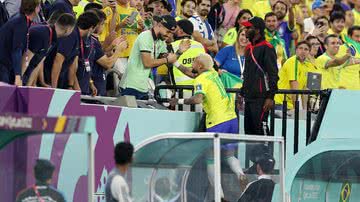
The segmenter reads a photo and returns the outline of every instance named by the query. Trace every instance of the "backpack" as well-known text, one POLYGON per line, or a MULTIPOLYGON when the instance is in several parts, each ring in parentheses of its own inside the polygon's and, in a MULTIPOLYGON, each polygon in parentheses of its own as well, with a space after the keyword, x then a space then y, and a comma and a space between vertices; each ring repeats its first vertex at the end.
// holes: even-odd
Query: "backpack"
POLYGON ((5 6, 5 3, 4 2, 0 2, 0 27, 1 27, 7 22, 9 18, 9 14, 5 6))

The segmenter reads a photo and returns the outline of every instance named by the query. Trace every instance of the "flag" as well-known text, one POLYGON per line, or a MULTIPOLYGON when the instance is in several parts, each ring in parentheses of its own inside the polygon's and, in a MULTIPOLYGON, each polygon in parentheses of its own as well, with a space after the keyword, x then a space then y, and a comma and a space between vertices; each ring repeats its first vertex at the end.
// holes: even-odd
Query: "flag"
POLYGON ((351 184, 348 182, 344 182, 341 189, 339 202, 348 202, 350 201, 351 189, 351 184))

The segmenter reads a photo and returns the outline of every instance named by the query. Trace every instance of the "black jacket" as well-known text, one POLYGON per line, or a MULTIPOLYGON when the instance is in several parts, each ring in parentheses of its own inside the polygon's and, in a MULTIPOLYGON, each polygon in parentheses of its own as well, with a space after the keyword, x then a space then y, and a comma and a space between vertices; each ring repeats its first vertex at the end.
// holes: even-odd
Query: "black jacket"
POLYGON ((275 184, 271 179, 260 179, 248 185, 248 186, 238 201, 239 202, 271 202, 272 200, 273 192, 275 184))
POLYGON ((242 95, 247 99, 265 98, 269 98, 273 99, 275 92, 278 88, 277 87, 277 83, 279 79, 278 75, 277 58, 275 50, 271 44, 267 42, 263 39, 261 39, 254 45, 249 44, 246 48, 245 59, 245 68, 243 74, 244 78, 242 90, 242 95), (266 77, 268 82, 266 84, 265 82, 266 77), (252 53, 255 59, 252 58, 252 53), (258 65, 256 64, 255 60, 257 61, 258 65))

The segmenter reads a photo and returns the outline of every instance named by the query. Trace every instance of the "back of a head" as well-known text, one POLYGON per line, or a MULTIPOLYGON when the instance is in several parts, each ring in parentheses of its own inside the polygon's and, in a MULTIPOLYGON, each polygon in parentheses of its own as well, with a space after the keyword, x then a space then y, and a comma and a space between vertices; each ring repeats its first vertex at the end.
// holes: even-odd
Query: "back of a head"
POLYGON ((70 14, 65 13, 63 14, 57 19, 56 24, 64 28, 67 27, 74 27, 76 23, 75 17, 74 16, 70 14))
POLYGON ((84 13, 80 15, 77 21, 77 25, 79 28, 83 30, 87 30, 91 28, 94 28, 99 24, 100 20, 98 16, 93 12, 84 12, 84 13))
POLYGON ((213 68, 214 64, 213 59, 209 54, 206 53, 202 53, 198 55, 197 60, 202 64, 205 69, 209 70, 213 68))
POLYGON ((84 10, 85 12, 91 9, 97 9, 102 10, 103 8, 104 7, 100 4, 96 3, 91 2, 93 3, 89 3, 85 6, 84 10))
POLYGON ((57 10, 53 12, 49 18, 47 22, 49 23, 47 24, 54 25, 56 23, 60 16, 64 14, 65 12, 61 10, 57 10))
POLYGON ((183 20, 179 20, 177 23, 177 24, 183 31, 185 33, 190 36, 193 34, 194 28, 193 24, 191 23, 192 22, 186 19, 181 19, 183 20))
POLYGON ((29 15, 35 12, 37 7, 41 4, 40 3, 41 0, 22 0, 21 3, 20 9, 20 13, 21 13, 25 15, 29 15))
POLYGON ((115 163, 118 165, 124 165, 128 164, 132 162, 133 152, 134 154, 134 148, 132 144, 130 143, 125 142, 121 142, 117 144, 116 145, 114 151, 114 155, 115 163))
POLYGON ((90 9, 85 12, 90 12, 95 13, 98 17, 100 21, 100 22, 104 22, 106 19, 106 14, 101 10, 95 8, 91 9, 90 9))
POLYGON ((335 11, 337 12, 333 12, 330 17, 330 22, 332 23, 336 20, 341 20, 345 21, 345 16, 343 12, 335 11))
POLYGON ((48 160, 44 159, 40 159, 36 160, 36 163, 34 167, 34 173, 36 180, 40 182, 44 182, 44 183, 48 180, 52 178, 53 172, 55 170, 55 166, 48 160))
POLYGON ((273 170, 275 165, 275 160, 272 155, 271 155, 267 153, 263 154, 257 162, 257 163, 260 167, 262 171, 266 174, 270 174, 273 170))

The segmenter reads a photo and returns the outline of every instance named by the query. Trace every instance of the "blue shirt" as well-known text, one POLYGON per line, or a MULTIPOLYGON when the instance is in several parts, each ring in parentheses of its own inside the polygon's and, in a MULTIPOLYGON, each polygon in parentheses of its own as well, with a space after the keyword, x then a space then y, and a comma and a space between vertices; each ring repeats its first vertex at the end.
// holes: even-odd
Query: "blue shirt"
POLYGON ((292 40, 292 31, 289 29, 288 22, 284 21, 279 25, 278 31, 280 36, 285 42, 285 49, 288 56, 290 56, 290 47, 292 40))
MULTIPOLYGON (((215 60, 220 64, 220 68, 225 70, 239 77, 241 76, 240 65, 236 51, 235 46, 227 46, 223 48, 216 54, 215 60)), ((242 62, 242 64, 245 64, 245 58, 244 56, 240 56, 240 58, 242 62)))
POLYGON ((49 18, 52 14, 54 12, 59 10, 65 13, 71 14, 74 15, 73 8, 72 4, 67 0, 56 0, 56 2, 54 2, 47 13, 48 17, 49 18))
POLYGON ((78 56, 79 52, 79 45, 80 35, 79 30, 76 26, 74 30, 68 37, 59 38, 57 42, 57 47, 52 50, 49 54, 44 63, 44 71, 45 79, 47 83, 51 83, 51 73, 55 57, 57 53, 63 55, 65 59, 62 65, 61 71, 59 76, 58 85, 59 88, 63 88, 67 89, 68 81, 68 71, 70 66, 73 62, 76 56, 78 56))
POLYGON ((27 80, 31 74, 33 70, 34 70, 44 57, 46 57, 56 45, 57 41, 57 37, 56 32, 54 28, 49 26, 50 25, 39 25, 41 24, 33 26, 29 29, 29 49, 34 55, 29 64, 23 76, 23 78, 24 86, 27 82, 27 80))
POLYGON ((77 76, 81 91, 82 94, 86 95, 90 95, 90 86, 91 70, 91 66, 92 66, 90 62, 92 57, 93 59, 94 57, 95 50, 94 46, 94 42, 91 38, 85 38, 81 39, 82 43, 79 39, 80 43, 79 58, 78 63, 77 76), (86 63, 90 63, 89 64, 88 68, 86 68, 86 63))
POLYGON ((106 77, 105 68, 98 64, 97 61, 98 60, 105 55, 102 49, 101 45, 99 41, 96 37, 92 37, 94 48, 94 53, 90 59, 91 66, 92 68, 91 77, 94 82, 94 84, 98 91, 98 95, 101 96, 106 96, 106 77))
POLYGON ((31 20, 27 20, 26 16, 22 14, 18 14, 12 18, 0 28, 0 64, 8 69, 9 73, 17 75, 21 75, 21 59, 22 55, 27 47, 27 36, 28 30, 31 24, 31 20), (13 55, 14 51, 19 53, 17 59, 13 62, 13 55))

